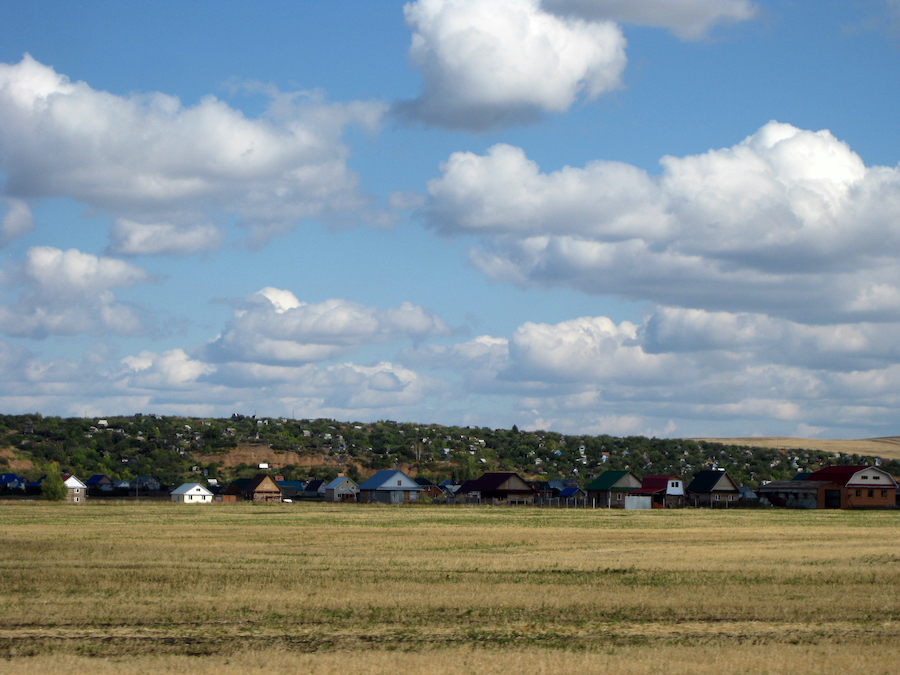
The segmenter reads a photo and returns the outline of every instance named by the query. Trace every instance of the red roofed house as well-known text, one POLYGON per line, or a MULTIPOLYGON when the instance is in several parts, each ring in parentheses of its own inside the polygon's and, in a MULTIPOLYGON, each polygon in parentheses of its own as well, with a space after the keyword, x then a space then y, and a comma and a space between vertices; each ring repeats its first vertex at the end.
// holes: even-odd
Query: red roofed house
POLYGON ((845 509, 896 506, 898 484, 890 474, 877 468, 864 466, 834 466, 820 469, 806 477, 804 481, 822 482, 826 481, 831 484, 823 484, 817 491, 817 508, 838 508, 845 509))
POLYGON ((631 491, 631 495, 651 495, 653 508, 672 508, 685 506, 685 486, 683 480, 673 475, 651 475, 643 478, 641 488, 631 491))

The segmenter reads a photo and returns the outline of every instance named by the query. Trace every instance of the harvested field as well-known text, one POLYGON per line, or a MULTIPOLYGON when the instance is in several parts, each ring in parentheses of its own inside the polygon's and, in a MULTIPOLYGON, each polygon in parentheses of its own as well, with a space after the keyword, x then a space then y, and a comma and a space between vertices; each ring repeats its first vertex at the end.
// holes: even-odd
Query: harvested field
POLYGON ((900 437, 891 437, 855 440, 827 439, 810 439, 783 437, 746 437, 742 438, 702 438, 692 439, 733 445, 780 449, 805 449, 852 455, 857 454, 863 456, 879 457, 887 459, 900 459, 900 437))
POLYGON ((88 504, 83 507, 4 502, 0 506, 0 654, 16 672, 52 673, 73 667, 97 672, 258 671, 280 668, 332 674, 352 668, 366 672, 495 672, 498 658, 524 672, 719 672, 726 666, 730 672, 893 672, 900 653, 900 517, 896 512, 696 511, 617 512, 567 509, 340 505, 260 505, 88 504))

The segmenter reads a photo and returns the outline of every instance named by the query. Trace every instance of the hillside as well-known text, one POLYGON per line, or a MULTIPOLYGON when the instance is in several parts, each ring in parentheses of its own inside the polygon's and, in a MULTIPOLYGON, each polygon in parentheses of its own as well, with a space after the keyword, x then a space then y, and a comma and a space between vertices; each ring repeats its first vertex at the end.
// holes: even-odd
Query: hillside
POLYGON ((570 479, 582 485, 605 470, 633 470, 637 475, 674 474, 689 480, 699 469, 724 468, 740 483, 756 487, 761 481, 790 479, 797 473, 835 464, 879 463, 894 475, 900 475, 900 440, 892 438, 857 441, 830 441, 784 438, 706 439, 662 439, 641 437, 581 436, 545 432, 403 423, 386 420, 370 423, 316 419, 298 420, 234 416, 228 419, 170 417, 137 415, 105 419, 57 418, 38 415, 0 416, 0 472, 16 472, 32 479, 41 476, 50 462, 57 462, 63 471, 85 477, 102 473, 119 480, 149 474, 170 485, 206 477, 223 481, 254 475, 264 463, 288 480, 312 478, 329 479, 341 473, 359 480, 382 468, 398 468, 436 482, 447 479, 460 481, 480 476, 484 471, 514 471, 531 480, 570 479))

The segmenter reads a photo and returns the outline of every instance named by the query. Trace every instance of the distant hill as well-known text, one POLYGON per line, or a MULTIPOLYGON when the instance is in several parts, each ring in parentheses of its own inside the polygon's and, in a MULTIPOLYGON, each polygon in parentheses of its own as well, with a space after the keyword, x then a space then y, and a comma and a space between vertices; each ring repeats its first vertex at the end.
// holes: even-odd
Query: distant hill
POLYGON ((745 437, 743 438, 697 438, 692 440, 734 445, 763 448, 819 450, 831 453, 878 457, 885 459, 895 459, 900 460, 900 437, 890 437, 854 440, 832 439, 810 439, 787 437, 745 437))
POLYGON ((791 479, 795 474, 837 464, 878 463, 893 475, 900 475, 900 437, 851 441, 785 438, 676 439, 575 435, 549 431, 450 426, 390 421, 358 422, 318 419, 261 418, 236 414, 229 418, 195 418, 137 414, 100 419, 45 417, 39 414, 0 415, 0 473, 14 471, 34 480, 54 462, 65 472, 84 477, 102 473, 118 480, 148 474, 169 485, 212 477, 222 482, 254 475, 262 463, 289 481, 310 478, 329 480, 340 473, 361 480, 380 469, 399 468, 437 483, 445 479, 460 481, 476 478, 486 471, 512 471, 532 480, 569 479, 583 485, 606 470, 630 470, 640 477, 653 474, 672 474, 688 480, 703 468, 725 469, 739 483, 755 487, 764 481, 791 479))

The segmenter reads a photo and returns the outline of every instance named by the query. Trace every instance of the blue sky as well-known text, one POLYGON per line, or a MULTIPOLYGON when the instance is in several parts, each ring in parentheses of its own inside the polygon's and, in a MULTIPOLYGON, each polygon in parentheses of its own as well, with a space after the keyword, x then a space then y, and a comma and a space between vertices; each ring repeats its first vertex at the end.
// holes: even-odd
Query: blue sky
POLYGON ((900 73, 900 5, 897 1, 655 0, 457 0, 219 3, 0 1, 0 410, 70 416, 150 413, 224 416, 236 413, 355 420, 385 419, 597 433, 673 436, 795 435, 842 438, 895 435, 900 390, 900 137, 895 130, 900 73))

